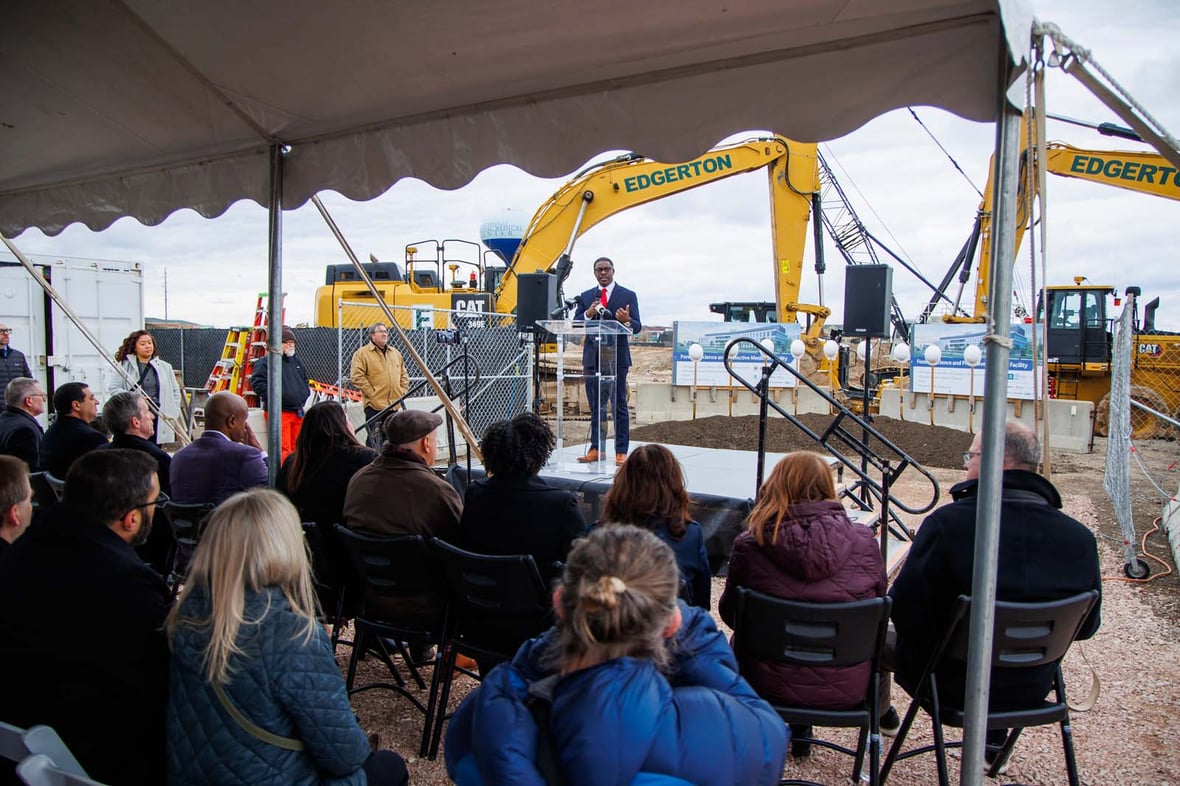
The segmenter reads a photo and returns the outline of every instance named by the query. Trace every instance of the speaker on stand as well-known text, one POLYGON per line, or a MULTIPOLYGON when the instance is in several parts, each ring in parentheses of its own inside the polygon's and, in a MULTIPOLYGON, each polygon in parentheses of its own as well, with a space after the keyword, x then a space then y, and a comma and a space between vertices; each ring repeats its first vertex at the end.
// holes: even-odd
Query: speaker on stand
POLYGON ((553 334, 537 326, 537 322, 561 317, 562 313, 558 304, 558 276, 547 273, 528 273, 517 276, 517 329, 520 334, 528 336, 533 343, 533 371, 534 411, 539 411, 542 399, 539 362, 541 344, 553 343, 557 340, 553 334))
MULTIPOLYGON (((892 300, 892 270, 887 264, 848 266, 845 271, 844 315, 843 332, 845 336, 855 336, 860 338, 864 345, 864 367, 862 385, 862 417, 866 423, 870 421, 870 366, 872 338, 888 338, 890 334, 890 311, 892 300)), ((867 473, 868 465, 867 454, 862 453, 861 471, 867 473)), ((862 501, 869 502, 869 490, 862 487, 862 501)), ((861 437, 867 446, 869 435, 866 429, 861 437)), ((882 526, 887 526, 887 522, 882 522, 882 526)))

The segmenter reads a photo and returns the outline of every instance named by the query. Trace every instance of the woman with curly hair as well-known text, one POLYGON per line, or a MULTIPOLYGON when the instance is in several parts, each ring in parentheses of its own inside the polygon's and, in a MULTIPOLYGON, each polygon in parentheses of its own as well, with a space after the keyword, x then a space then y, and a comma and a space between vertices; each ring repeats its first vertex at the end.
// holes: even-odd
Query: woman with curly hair
POLYGON ((586 523, 572 492, 551 486, 538 476, 555 447, 555 437, 548 425, 536 413, 528 412, 511 419, 497 422, 487 428, 480 445, 488 478, 471 482, 467 489, 460 524, 463 547, 478 554, 531 554, 546 581, 556 574, 555 563, 564 562, 573 540, 585 533, 586 523))
POLYGON ((782 720, 739 674, 733 652, 707 611, 677 602, 679 572, 671 549, 649 531, 631 526, 599 527, 575 544, 553 598, 557 624, 544 635, 524 643, 510 664, 497 667, 466 697, 450 723, 444 750, 448 775, 458 786, 497 786, 501 784, 590 783, 606 786, 638 784, 765 785, 780 783, 788 734, 782 720))
POLYGON ((708 610, 711 602, 711 572, 701 527, 691 516, 689 498, 681 465, 669 449, 659 444, 647 444, 633 451, 617 473, 605 500, 603 522, 631 524, 649 529, 670 546, 676 555, 682 578, 681 597, 692 604, 708 610))
POLYGON ((162 445, 175 441, 175 432, 165 417, 175 420, 180 416, 181 395, 172 366, 157 355, 153 337, 147 330, 136 330, 127 336, 114 356, 130 381, 121 374, 116 375, 109 388, 110 393, 139 390, 155 405, 151 408, 158 415, 155 419, 155 442, 162 445))
MULTIPOLYGON (((732 627, 737 617, 737 587, 744 587, 788 600, 812 602, 843 602, 883 596, 886 591, 886 572, 880 548, 871 529, 851 521, 837 497, 831 466, 823 456, 808 451, 788 454, 774 468, 760 490, 758 501, 748 517, 748 531, 736 537, 730 559, 725 587, 719 603, 720 617, 732 627)), ((865 698, 871 664, 818 668, 755 660, 741 663, 742 672, 761 695, 774 702, 828 709, 844 709, 858 705, 865 698)), ((881 718, 882 733, 897 732, 898 718, 888 701, 889 683, 882 679, 882 707, 890 707, 881 718)), ((792 755, 800 759, 810 754, 810 745, 805 739, 792 742, 792 755)), ((792 726, 793 737, 810 737, 811 727, 792 726)))

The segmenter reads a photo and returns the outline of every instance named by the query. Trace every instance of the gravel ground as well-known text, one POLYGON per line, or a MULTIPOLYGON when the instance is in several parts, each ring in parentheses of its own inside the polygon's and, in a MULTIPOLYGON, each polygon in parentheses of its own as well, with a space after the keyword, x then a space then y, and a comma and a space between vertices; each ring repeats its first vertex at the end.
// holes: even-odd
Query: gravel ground
MULTIPOLYGON (((1168 740, 1180 716, 1180 650, 1175 601, 1178 583, 1175 574, 1143 586, 1121 580, 1122 558, 1112 537, 1099 538, 1105 576, 1102 626, 1096 637, 1071 651, 1065 662, 1066 683, 1075 702, 1085 696, 1091 682, 1090 665, 1101 681, 1102 693, 1093 711, 1074 714, 1075 745, 1082 781, 1086 784, 1180 784, 1180 748, 1168 740)), ((383 746, 406 755, 414 784, 448 784, 441 758, 433 763, 417 757, 423 717, 404 699, 383 690, 355 695, 353 701, 365 730, 380 732, 383 746)), ((1101 534, 1110 534, 1110 506, 1101 495, 1100 470, 1102 459, 1100 451, 1087 456, 1064 455, 1059 462, 1063 473, 1055 479, 1063 493, 1066 511, 1101 534)), ((1066 780, 1060 742, 1055 726, 1026 730, 1015 750, 1009 772, 993 783, 1058 784, 1066 780)), ((847 782, 851 759, 817 748, 802 764, 788 759, 785 777, 804 777, 831 784, 847 782)), ((897 764, 888 782, 899 786, 924 786, 936 780, 933 756, 922 756, 897 764)), ((358 685, 382 678, 380 664, 370 658, 360 664, 358 685)), ((930 740, 928 718, 920 713, 906 745, 930 740)), ((944 490, 961 477, 959 471, 934 470, 944 490)), ((473 680, 462 678, 454 689, 452 707, 474 686, 473 680)), ((903 713, 909 698, 895 686, 894 705, 903 713)), ((950 752, 951 778, 958 782, 958 751, 950 752)), ((832 739, 851 740, 851 733, 829 730, 832 739)), ((348 647, 339 649, 342 670, 347 667, 348 647)), ((719 597, 724 579, 716 578, 713 597, 719 597)), ((1176 446, 1164 444, 1158 450, 1175 454, 1176 446)))

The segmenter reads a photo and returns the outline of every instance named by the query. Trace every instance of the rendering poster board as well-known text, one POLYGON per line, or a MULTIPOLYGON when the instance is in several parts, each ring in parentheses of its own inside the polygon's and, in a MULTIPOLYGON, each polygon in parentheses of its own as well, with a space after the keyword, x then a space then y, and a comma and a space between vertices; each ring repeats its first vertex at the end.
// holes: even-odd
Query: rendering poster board
MULTIPOLYGON (((700 344, 705 354, 698 365, 695 384, 706 387, 739 384, 731 379, 723 363, 724 351, 727 344, 735 338, 748 338, 760 343, 769 337, 774 343, 774 351, 784 361, 794 365, 795 361, 790 352, 790 344, 801 335, 801 326, 793 324, 733 322, 686 322, 676 321, 673 328, 673 384, 690 385, 694 383, 694 364, 688 351, 692 344, 700 344)), ((764 354, 746 345, 730 357, 734 367, 746 380, 755 383, 761 378, 764 354)), ((796 386, 797 378, 783 369, 776 369, 770 380, 771 387, 787 388, 796 386)))
MULTIPOLYGON (((911 361, 911 390, 917 393, 929 393, 933 382, 933 391, 938 394, 971 395, 982 396, 985 386, 986 349, 983 340, 986 330, 983 324, 957 324, 934 323, 914 325, 911 361), (974 369, 974 380, 972 386, 972 370, 964 358, 964 352, 971 344, 981 349, 981 359, 974 369), (931 367, 925 358, 926 347, 937 344, 941 351, 941 358, 931 374, 931 367)), ((1032 331, 1037 327, 1031 324, 1013 323, 1010 334, 1012 342, 1008 374, 1008 398, 1033 400, 1035 375, 1039 373, 1033 359, 1032 331)), ((1038 344, 1044 346, 1043 339, 1038 344)))

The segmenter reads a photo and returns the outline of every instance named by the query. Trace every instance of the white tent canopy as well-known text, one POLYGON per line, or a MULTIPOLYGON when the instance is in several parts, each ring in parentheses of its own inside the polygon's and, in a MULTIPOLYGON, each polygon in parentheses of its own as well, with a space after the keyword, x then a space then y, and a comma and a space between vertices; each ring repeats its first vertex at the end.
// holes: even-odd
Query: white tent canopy
POLYGON ((375 197, 408 175, 446 189, 462 186, 491 164, 511 163, 540 176, 561 176, 604 149, 630 149, 666 161, 690 159, 733 131, 763 127, 802 140, 826 140, 845 134, 885 111, 905 105, 936 105, 970 119, 991 120, 997 115, 997 57, 1027 49, 1032 16, 1022 0, 684 0, 668 4, 627 0, 437 0, 429 2, 286 0, 59 0, 9 6, 0 34, 0 233, 12 237, 33 225, 52 235, 77 220, 98 231, 127 214, 152 225, 184 206, 212 218, 243 197, 268 207, 269 142, 292 146, 284 165, 283 208, 297 208, 318 191, 331 189, 358 201, 375 197))

